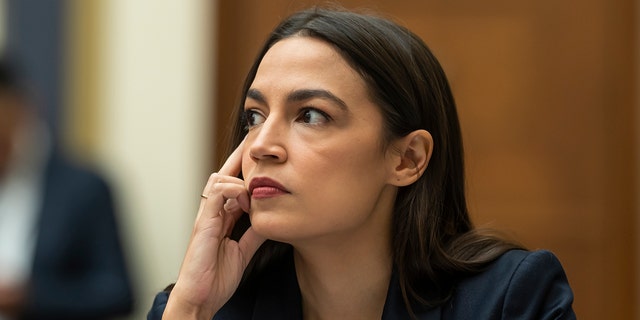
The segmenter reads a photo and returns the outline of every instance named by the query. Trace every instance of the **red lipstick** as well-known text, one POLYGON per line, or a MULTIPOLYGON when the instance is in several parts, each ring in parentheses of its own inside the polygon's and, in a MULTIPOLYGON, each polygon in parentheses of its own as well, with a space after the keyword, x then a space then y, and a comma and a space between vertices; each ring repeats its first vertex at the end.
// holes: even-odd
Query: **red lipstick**
POLYGON ((258 177, 252 179, 249 185, 249 192, 252 198, 257 199, 261 199, 275 197, 289 192, 286 188, 276 181, 272 179, 265 177, 258 177))

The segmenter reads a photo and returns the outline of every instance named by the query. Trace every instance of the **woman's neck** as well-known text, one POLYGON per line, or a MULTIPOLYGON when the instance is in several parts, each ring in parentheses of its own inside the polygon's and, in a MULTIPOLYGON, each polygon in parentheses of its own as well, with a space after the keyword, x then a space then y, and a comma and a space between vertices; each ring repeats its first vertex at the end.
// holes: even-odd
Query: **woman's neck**
POLYGON ((308 320, 325 319, 378 319, 382 316, 392 270, 392 261, 390 241, 390 235, 382 233, 370 241, 362 241, 363 238, 354 237, 360 241, 344 241, 335 245, 310 248, 296 248, 294 255, 295 267, 302 298, 302 307, 304 319, 308 320))

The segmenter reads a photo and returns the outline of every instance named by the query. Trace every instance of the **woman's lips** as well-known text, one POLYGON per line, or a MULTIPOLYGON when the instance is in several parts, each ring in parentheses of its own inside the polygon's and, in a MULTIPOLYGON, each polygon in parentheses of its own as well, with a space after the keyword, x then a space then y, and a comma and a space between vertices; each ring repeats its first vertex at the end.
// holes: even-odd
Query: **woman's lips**
POLYGON ((261 199, 275 197, 280 195, 290 193, 287 189, 275 180, 265 177, 258 177, 253 179, 252 179, 249 185, 249 192, 252 198, 257 199, 261 199))

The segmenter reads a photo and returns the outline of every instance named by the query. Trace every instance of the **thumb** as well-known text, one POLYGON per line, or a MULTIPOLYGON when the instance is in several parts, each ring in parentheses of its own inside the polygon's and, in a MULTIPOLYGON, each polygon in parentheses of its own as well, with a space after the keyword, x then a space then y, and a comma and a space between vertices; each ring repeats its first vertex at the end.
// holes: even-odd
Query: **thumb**
POLYGON ((243 267, 246 268, 249 262, 254 255, 258 249, 266 240, 266 238, 258 234, 254 231, 252 227, 249 227, 238 242, 240 250, 244 258, 243 267))

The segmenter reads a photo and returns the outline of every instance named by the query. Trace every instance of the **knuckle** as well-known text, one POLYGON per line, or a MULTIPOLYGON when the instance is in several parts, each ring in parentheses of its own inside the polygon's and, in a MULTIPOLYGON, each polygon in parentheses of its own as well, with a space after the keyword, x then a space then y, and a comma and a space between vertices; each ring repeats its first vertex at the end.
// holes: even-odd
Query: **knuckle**
POLYGON ((215 183, 212 187, 212 190, 217 193, 221 193, 224 189, 224 188, 223 184, 219 183, 215 183))

